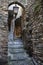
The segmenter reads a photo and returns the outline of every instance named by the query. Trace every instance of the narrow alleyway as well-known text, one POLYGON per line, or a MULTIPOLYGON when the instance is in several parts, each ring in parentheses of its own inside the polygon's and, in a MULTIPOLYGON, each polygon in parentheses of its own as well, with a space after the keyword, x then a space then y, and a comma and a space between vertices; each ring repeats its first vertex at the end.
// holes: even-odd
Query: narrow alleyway
POLYGON ((8 47, 8 51, 9 61, 9 65, 34 65, 30 57, 27 55, 25 49, 24 51, 23 42, 22 40, 18 38, 14 40, 12 39, 13 37, 11 33, 11 31, 8 37, 9 37, 8 40, 9 38, 8 47))
MULTIPOLYGON (((17 26, 19 26, 20 25, 21 26, 21 23, 20 22, 21 22, 21 20, 20 17, 22 13, 21 13, 22 12, 21 9, 20 9, 20 12, 18 10, 19 14, 18 14, 18 19, 16 19, 16 21, 15 21, 15 18, 14 17, 11 23, 10 31, 8 35, 8 63, 9 65, 34 65, 31 58, 29 57, 29 55, 26 53, 26 50, 24 50, 23 40, 17 36, 17 34, 15 35, 15 32, 16 30, 15 30, 16 28, 15 27, 17 27, 17 29, 18 29, 16 33, 18 33, 19 30, 17 26), (14 22, 16 22, 17 25, 16 26, 14 22), (17 23, 17 22, 19 22, 17 23), (18 24, 20 24, 18 25, 18 24), (20 20, 19 19, 20 19, 20 20)), ((20 35, 21 33, 19 33, 20 35)), ((20 27, 19 28, 21 29, 20 27)), ((20 36, 20 37, 22 37, 20 36)), ((20 8, 21 8, 21 7, 20 8)), ((8 21, 9 22, 9 21, 8 21)))
POLYGON ((43 1, 41 0, 0 0, 0 65, 43 65, 43 1))

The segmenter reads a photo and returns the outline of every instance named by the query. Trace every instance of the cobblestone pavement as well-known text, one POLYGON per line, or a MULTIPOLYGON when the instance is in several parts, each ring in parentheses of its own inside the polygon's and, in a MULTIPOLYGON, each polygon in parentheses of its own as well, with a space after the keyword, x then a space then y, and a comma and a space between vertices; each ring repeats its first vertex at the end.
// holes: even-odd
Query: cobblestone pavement
POLYGON ((9 39, 8 46, 8 53, 9 61, 9 65, 34 65, 30 57, 27 55, 25 49, 24 51, 23 42, 21 39, 17 39, 13 40, 12 38, 12 34, 10 34, 9 37, 10 41, 9 39))

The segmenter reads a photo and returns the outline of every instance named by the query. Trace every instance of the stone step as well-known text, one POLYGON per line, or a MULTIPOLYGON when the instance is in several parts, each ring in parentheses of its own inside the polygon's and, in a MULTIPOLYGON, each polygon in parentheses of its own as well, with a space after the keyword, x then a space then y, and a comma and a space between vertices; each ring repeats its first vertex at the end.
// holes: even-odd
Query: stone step
POLYGON ((11 61, 16 61, 25 60, 29 57, 24 53, 20 53, 18 54, 11 54, 11 56, 9 56, 11 61))
POLYGON ((23 48, 23 45, 11 45, 13 46, 9 45, 8 44, 8 48, 23 48))
POLYGON ((8 51, 12 54, 24 53, 26 51, 18 51, 12 52, 14 51, 8 51))
POLYGON ((29 58, 28 60, 29 56, 26 54, 26 50, 25 52, 23 45, 23 41, 22 40, 18 38, 18 39, 13 40, 12 33, 10 31, 9 36, 8 40, 9 38, 8 45, 8 56, 9 62, 8 60, 9 64, 10 65, 33 65, 31 60, 29 58))
POLYGON ((23 47, 23 45, 19 45, 21 44, 17 45, 8 45, 8 47, 23 47))
POLYGON ((17 47, 21 46, 25 46, 22 44, 10 44, 6 47, 10 47, 13 46, 11 47, 19 46, 17 47))
POLYGON ((29 57, 25 52, 23 53, 17 53, 13 54, 9 52, 8 51, 8 56, 13 57, 11 56, 19 57, 23 57, 23 56, 27 58, 29 57))
POLYGON ((22 59, 12 59, 9 61, 22 61, 27 59, 24 58, 22 59))
POLYGON ((23 49, 8 49, 8 53, 9 52, 14 54, 15 53, 24 53, 26 51, 23 49))
POLYGON ((18 51, 14 51, 16 52, 10 51, 8 51, 12 54, 15 54, 24 53, 24 51, 20 51, 22 52, 18 51))
MULTIPOLYGON (((24 53, 13 54, 16 55, 26 55, 24 51, 24 53)), ((8 56, 11 56, 14 55, 9 52, 8 53, 8 56)))
POLYGON ((20 47, 13 46, 15 47, 10 46, 10 47, 7 48, 10 49, 23 49, 23 46, 18 46, 20 47))
POLYGON ((8 49, 8 51, 15 51, 13 52, 17 51, 21 52, 22 51, 26 51, 23 49, 8 49))
POLYGON ((16 56, 14 55, 10 57, 10 60, 15 61, 15 60, 17 61, 20 60, 18 61, 22 60, 25 60, 27 58, 23 56, 25 55, 20 56, 16 56))
POLYGON ((25 60, 21 60, 15 61, 17 60, 13 61, 10 61, 9 65, 34 65, 32 61, 28 60, 23 59, 25 60))
POLYGON ((23 47, 8 47, 8 49, 23 49, 23 47))
POLYGON ((21 42, 16 41, 12 42, 14 41, 10 42, 12 41, 8 42, 8 44, 13 44, 17 45, 20 44, 24 44, 21 42))

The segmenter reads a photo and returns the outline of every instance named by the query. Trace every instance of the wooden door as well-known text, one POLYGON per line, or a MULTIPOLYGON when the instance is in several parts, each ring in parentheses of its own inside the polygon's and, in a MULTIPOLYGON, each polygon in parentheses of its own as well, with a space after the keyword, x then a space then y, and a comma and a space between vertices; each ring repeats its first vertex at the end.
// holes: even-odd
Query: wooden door
POLYGON ((21 27, 21 18, 18 18, 17 20, 16 18, 15 25, 14 33, 16 37, 21 37, 22 28, 21 27))

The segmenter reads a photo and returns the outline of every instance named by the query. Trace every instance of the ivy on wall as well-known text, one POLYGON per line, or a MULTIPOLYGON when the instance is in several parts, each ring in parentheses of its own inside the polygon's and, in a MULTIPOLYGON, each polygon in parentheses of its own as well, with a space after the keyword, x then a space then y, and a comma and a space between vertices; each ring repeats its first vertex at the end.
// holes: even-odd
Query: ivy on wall
POLYGON ((41 4, 39 0, 36 0, 35 4, 34 5, 34 13, 35 17, 37 15, 39 15, 41 8, 41 4))
POLYGON ((22 3, 25 4, 27 3, 27 0, 21 0, 22 3))

